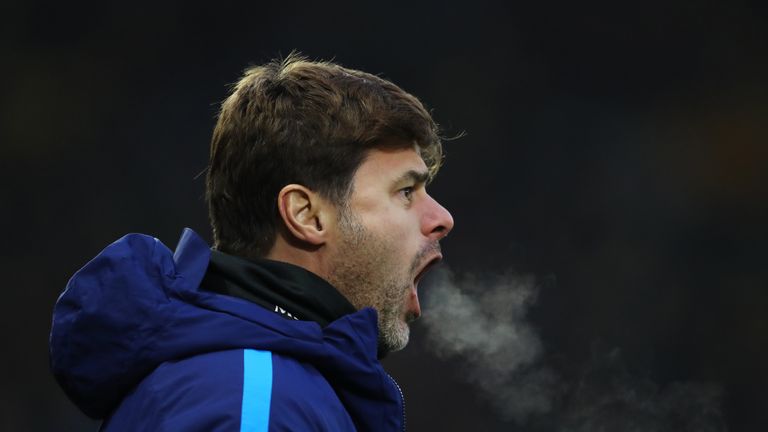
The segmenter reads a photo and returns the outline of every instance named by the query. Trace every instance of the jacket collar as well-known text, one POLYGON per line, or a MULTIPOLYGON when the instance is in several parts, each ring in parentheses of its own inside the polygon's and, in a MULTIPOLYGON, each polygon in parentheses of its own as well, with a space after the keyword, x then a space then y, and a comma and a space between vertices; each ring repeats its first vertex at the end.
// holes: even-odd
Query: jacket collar
POLYGON ((210 256, 210 262, 200 287, 201 290, 214 292, 248 300, 290 319, 318 322, 323 327, 347 314, 357 311, 350 302, 325 280, 304 268, 288 263, 265 259, 248 259, 213 250, 210 256))

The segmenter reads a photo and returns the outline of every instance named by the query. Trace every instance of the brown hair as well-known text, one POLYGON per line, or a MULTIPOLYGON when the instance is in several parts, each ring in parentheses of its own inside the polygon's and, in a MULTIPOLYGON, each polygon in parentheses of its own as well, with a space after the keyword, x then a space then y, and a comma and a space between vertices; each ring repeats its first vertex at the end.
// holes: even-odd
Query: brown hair
POLYGON ((263 256, 272 248, 280 221, 276 200, 281 188, 290 183, 302 184, 338 205, 346 203, 354 174, 370 149, 387 145, 394 137, 401 142, 416 143, 432 177, 442 162, 442 149, 437 126, 420 101, 391 82, 371 74, 346 68, 330 62, 314 62, 292 53, 287 58, 247 69, 222 105, 212 137, 206 187, 206 195, 216 248, 225 252, 252 257, 263 256))

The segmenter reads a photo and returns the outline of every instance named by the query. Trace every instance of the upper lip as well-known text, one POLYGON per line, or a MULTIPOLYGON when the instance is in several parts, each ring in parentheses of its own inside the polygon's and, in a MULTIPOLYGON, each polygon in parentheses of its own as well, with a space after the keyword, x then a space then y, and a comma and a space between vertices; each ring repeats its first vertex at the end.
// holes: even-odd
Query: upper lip
POLYGON ((425 264, 421 268, 414 279, 414 283, 418 283, 420 280, 427 272, 430 269, 435 265, 442 259, 442 254, 438 253, 426 260, 425 264))

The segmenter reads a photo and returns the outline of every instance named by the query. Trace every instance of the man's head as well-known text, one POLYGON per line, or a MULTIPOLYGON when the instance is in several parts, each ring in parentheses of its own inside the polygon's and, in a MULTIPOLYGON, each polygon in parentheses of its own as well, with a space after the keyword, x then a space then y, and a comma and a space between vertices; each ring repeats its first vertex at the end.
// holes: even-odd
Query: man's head
POLYGON ((355 306, 375 306, 379 315, 380 350, 384 353, 401 349, 407 344, 409 336, 408 322, 418 318, 421 313, 417 291, 418 283, 426 270, 442 258, 439 242, 451 229, 453 225, 451 214, 428 195, 425 188, 429 173, 415 146, 409 148, 372 150, 356 172, 354 178, 354 190, 335 227, 339 241, 328 243, 332 256, 328 278, 355 306))
POLYGON ((424 265, 440 258, 438 242, 452 227, 451 215, 427 195, 424 186, 437 173, 443 154, 436 125, 419 100, 390 82, 373 75, 325 62, 313 62, 291 55, 287 59, 248 69, 223 104, 213 136, 206 193, 216 249, 244 257, 266 257, 300 265, 328 280, 358 308, 372 305, 379 312, 382 341, 385 351, 402 348, 407 340, 407 320, 419 315, 414 280, 424 265))

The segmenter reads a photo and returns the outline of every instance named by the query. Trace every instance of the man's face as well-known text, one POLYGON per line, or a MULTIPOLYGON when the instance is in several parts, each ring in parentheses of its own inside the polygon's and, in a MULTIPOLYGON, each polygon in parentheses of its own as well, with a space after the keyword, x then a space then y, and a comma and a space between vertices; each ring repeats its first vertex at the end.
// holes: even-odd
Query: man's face
POLYGON ((379 323, 379 350, 383 353, 399 350, 407 344, 409 336, 408 323, 418 318, 421 312, 417 292, 418 283, 427 268, 441 259, 439 241, 453 228, 453 220, 449 212, 428 195, 425 189, 427 169, 415 146, 410 148, 387 150, 372 150, 356 172, 353 181, 354 188, 346 208, 340 211, 337 247, 328 280, 358 309, 371 306, 377 310, 379 323))

